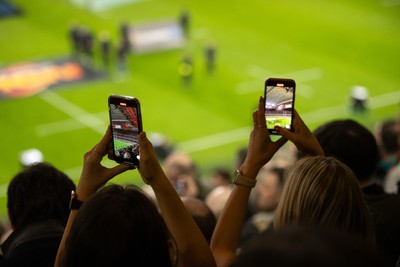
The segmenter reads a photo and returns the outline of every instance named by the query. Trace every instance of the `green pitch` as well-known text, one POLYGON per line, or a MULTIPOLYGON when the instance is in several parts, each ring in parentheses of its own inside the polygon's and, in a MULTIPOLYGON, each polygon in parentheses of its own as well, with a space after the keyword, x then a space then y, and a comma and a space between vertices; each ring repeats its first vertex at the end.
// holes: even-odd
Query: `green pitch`
POLYGON ((119 140, 114 140, 114 145, 117 150, 121 149, 121 148, 130 146, 130 143, 119 140))
MULTIPOLYGON (((372 129, 377 122, 396 116, 399 108, 400 94, 399 64, 400 60, 400 7, 394 1, 366 0, 347 1, 293 0, 277 1, 151 0, 132 3, 101 11, 91 11, 66 0, 40 0, 34 1, 14 0, 22 8, 23 16, 0 20, 0 63, 4 65, 21 61, 59 57, 70 54, 67 28, 74 21, 91 28, 97 36, 103 30, 110 31, 115 46, 118 39, 118 27, 121 21, 136 23, 177 17, 184 7, 191 13, 190 37, 184 48, 171 51, 128 57, 130 76, 124 79, 115 75, 107 79, 90 83, 84 83, 47 91, 29 98, 0 101, 1 154, 0 159, 0 217, 6 217, 6 195, 7 183, 19 169, 19 152, 36 146, 44 153, 45 160, 68 173, 76 182, 79 177, 84 154, 99 141, 108 124, 107 97, 112 93, 135 96, 141 100, 144 130, 149 133, 156 132, 162 133, 178 148, 191 154, 204 177, 215 166, 225 166, 233 170, 236 150, 246 145, 252 123, 251 113, 257 105, 259 96, 263 94, 263 81, 269 77, 289 77, 297 81, 296 108, 312 129, 333 118, 353 118, 372 129), (370 111, 363 116, 352 114, 348 107, 350 88, 355 85, 362 85, 368 88, 370 97, 370 111), (194 63, 194 74, 191 89, 184 89, 178 73, 178 66, 183 53, 191 53, 194 63), (206 75, 203 47, 210 39, 217 45, 217 68, 214 75, 206 75)), ((130 171, 112 181, 142 183, 136 171, 130 171)), ((105 165, 112 166, 113 162, 105 160, 105 165)))
POLYGON ((290 118, 285 118, 287 117, 282 118, 276 117, 278 118, 273 118, 266 120, 268 130, 269 129, 274 129, 275 126, 279 126, 283 128, 287 128, 284 126, 289 125, 290 125, 290 118))

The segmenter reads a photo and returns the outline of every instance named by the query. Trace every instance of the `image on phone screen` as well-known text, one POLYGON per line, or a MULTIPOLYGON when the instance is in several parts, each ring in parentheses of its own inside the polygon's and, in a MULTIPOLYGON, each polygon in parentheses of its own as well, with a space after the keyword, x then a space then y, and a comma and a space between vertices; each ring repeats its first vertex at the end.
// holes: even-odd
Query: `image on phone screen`
POLYGON ((116 158, 116 162, 127 163, 133 165, 138 166, 139 160, 139 151, 138 136, 140 132, 140 127, 138 119, 138 108, 130 106, 125 102, 120 101, 120 104, 116 104, 110 103, 110 114, 111 122, 114 153, 116 158))
POLYGON ((279 81, 275 81, 267 80, 266 84, 265 93, 265 113, 267 128, 269 132, 275 134, 276 132, 275 127, 278 126, 285 129, 289 130, 293 130, 293 111, 294 105, 295 85, 293 80, 289 80, 292 82, 279 81))

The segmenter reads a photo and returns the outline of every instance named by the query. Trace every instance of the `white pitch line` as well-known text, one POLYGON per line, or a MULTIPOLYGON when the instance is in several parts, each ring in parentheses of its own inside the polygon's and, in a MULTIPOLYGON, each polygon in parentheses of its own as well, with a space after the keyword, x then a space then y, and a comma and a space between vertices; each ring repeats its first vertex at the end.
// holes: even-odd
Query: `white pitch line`
POLYGON ((215 134, 191 140, 178 143, 177 146, 179 149, 187 153, 195 152, 212 148, 244 140, 244 139, 248 138, 249 132, 252 129, 249 127, 245 127, 236 129, 215 134))
MULTIPOLYGON (((251 130, 251 126, 241 128, 219 133, 182 142, 177 144, 178 148, 187 153, 197 152, 221 146, 248 139, 251 130)), ((349 105, 344 104, 333 106, 305 113, 301 115, 304 121, 309 124, 332 120, 332 119, 344 117, 348 117, 349 105)), ((398 104, 400 103, 400 90, 386 94, 372 97, 369 100, 371 109, 376 109, 387 106, 398 104)))
MULTIPOLYGON (((177 146, 183 151, 190 153, 205 150, 216 147, 244 140, 248 138, 251 127, 244 127, 202 137, 178 143, 177 146)), ((315 123, 330 120, 336 118, 348 116, 349 108, 347 104, 342 104, 333 106, 312 111, 302 114, 302 118, 308 123, 315 123)), ((400 103, 400 90, 382 95, 374 96, 369 99, 371 109, 377 109, 383 107, 400 103)), ((101 133, 103 134, 104 130, 104 122, 96 117, 100 115, 104 117, 104 113, 99 113, 95 115, 90 114, 78 115, 74 118, 81 122, 91 118, 95 118, 102 123, 101 133)), ((55 122, 46 133, 44 130, 42 133, 50 134, 51 131, 55 131, 52 127, 56 128, 58 123, 66 125, 71 124, 73 129, 73 130, 78 127, 69 120, 65 121, 55 122)), ((79 110, 76 110, 72 113, 77 114, 79 110)), ((65 128, 62 130, 66 131, 69 129, 65 128)), ((80 112, 85 112, 81 110, 80 112)))
MULTIPOLYGON (((58 121, 50 123, 38 125, 36 128, 36 135, 40 137, 42 137, 57 134, 80 129, 86 128, 87 126, 81 123, 77 120, 75 118, 71 118, 66 120, 58 121)), ((96 117, 103 122, 101 125, 104 128, 107 123, 102 120, 102 118, 108 118, 108 112, 101 112, 99 113, 89 115, 91 116, 95 116, 96 117)), ((86 117, 88 116, 88 115, 83 115, 79 120, 81 121, 91 119, 86 117)))
POLYGON ((105 131, 105 126, 104 122, 95 116, 89 113, 78 106, 67 100, 58 95, 50 90, 47 91, 39 95, 41 99, 45 101, 52 106, 68 115, 72 118, 89 128, 103 135, 105 131))
POLYGON ((264 80, 268 77, 295 77, 297 87, 302 89, 297 91, 297 94, 307 98, 311 98, 313 94, 313 90, 311 86, 305 84, 305 82, 313 80, 317 80, 321 78, 323 74, 323 72, 320 68, 316 67, 305 69, 283 74, 277 74, 269 70, 256 65, 250 65, 248 68, 247 73, 253 77, 257 80, 252 80, 239 83, 236 86, 236 92, 240 95, 253 93, 262 91, 264 80))
MULTIPOLYGON (((248 139, 251 130, 251 126, 249 126, 215 134, 177 143, 178 148, 187 153, 192 153, 201 151, 221 146, 248 139)), ((349 107, 344 104, 342 104, 309 112, 302 114, 302 117, 307 124, 331 120, 340 117, 347 116, 349 107)), ((371 109, 376 109, 400 103, 400 91, 395 91, 393 92, 372 97, 369 99, 371 109)), ((72 179, 76 180, 80 173, 83 166, 79 166, 65 171, 72 179)), ((0 187, 0 197, 5 197, 6 195, 8 184, 2 184, 0 187)))

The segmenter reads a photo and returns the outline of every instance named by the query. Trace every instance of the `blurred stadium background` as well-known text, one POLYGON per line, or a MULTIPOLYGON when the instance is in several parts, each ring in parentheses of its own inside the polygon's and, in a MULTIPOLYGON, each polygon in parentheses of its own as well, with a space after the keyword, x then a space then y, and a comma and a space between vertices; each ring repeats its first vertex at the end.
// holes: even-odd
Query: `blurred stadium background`
MULTIPOLYGON (((247 144, 251 123, 251 111, 256 107, 259 96, 263 94, 263 81, 269 77, 290 77, 297 81, 296 108, 312 129, 329 120, 351 117, 373 130, 377 122, 398 116, 400 97, 400 0, 360 0, 350 1, 290 0, 278 1, 256 0, 245 1, 181 0, 29 0, 6 0, 18 9, 18 15, 8 15, 3 9, 0 19, 0 89, 2 93, 0 104, 1 153, 0 160, 0 217, 6 217, 6 193, 8 181, 21 169, 19 158, 22 151, 35 147, 43 152, 44 160, 67 172, 76 182, 79 177, 84 153, 97 143, 108 126, 107 98, 111 94, 131 95, 139 98, 142 104, 144 129, 149 133, 161 133, 177 148, 189 153, 198 165, 202 175, 218 165, 233 169, 237 150, 247 144), (189 35, 181 47, 128 56, 128 75, 122 76, 117 73, 114 66, 107 77, 58 86, 30 96, 14 98, 6 97, 3 92, 10 90, 10 79, 20 87, 35 87, 37 79, 30 79, 21 86, 21 76, 6 75, 8 70, 17 64, 69 58, 71 51, 68 28, 74 23, 86 26, 97 39, 102 31, 109 31, 114 51, 120 37, 120 25, 124 22, 131 26, 162 21, 177 21, 183 9, 190 14, 189 35), (362 115, 352 113, 349 107, 349 94, 354 85, 366 86, 369 93, 369 111, 362 115), (178 67, 184 53, 190 55, 194 64, 192 85, 188 88, 183 87, 181 78, 178 74, 178 67), (217 46, 217 66, 214 75, 207 74, 203 48, 210 40, 217 46)), ((136 171, 115 178, 116 182, 128 182, 142 183, 136 171)), ((99 55, 96 47, 95 68, 99 68, 99 55)))

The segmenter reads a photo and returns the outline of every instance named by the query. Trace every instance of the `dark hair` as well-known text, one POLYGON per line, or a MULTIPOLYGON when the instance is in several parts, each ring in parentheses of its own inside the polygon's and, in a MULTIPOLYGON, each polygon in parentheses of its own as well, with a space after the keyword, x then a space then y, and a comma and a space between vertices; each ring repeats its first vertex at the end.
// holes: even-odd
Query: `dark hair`
POLYGON ((379 263, 379 258, 375 251, 371 248, 354 241, 342 232, 330 231, 318 229, 303 229, 297 228, 288 228, 278 232, 269 232, 253 238, 245 243, 241 250, 234 267, 253 267, 264 266, 287 267, 318 267, 322 266, 329 267, 334 267, 338 266, 345 267, 374 267, 381 266, 379 263))
POLYGON ((381 144, 385 152, 390 153, 396 153, 398 150, 400 145, 399 142, 400 137, 397 131, 396 126, 397 128, 397 122, 393 119, 389 119, 391 120, 384 121, 381 126, 380 132, 380 136, 381 144))
POLYGON ((338 120, 327 123, 321 126, 314 131, 314 134, 319 142, 324 151, 326 156, 331 156, 337 158, 348 166, 355 174, 358 180, 368 180, 375 173, 379 158, 379 154, 376 140, 372 133, 367 128, 352 120, 349 119, 345 120, 338 120))
POLYGON ((188 211, 191 215, 197 225, 208 243, 210 243, 217 221, 215 216, 211 209, 207 205, 203 200, 197 198, 191 197, 181 197, 182 201, 188 211))
POLYGON ((213 170, 212 174, 217 176, 221 177, 224 182, 232 183, 231 182, 231 174, 228 170, 221 168, 217 168, 213 170))
POLYGON ((61 266, 72 266, 76 267, 85 266, 125 266, 131 261, 133 266, 173 266, 171 258, 171 241, 174 245, 172 237, 166 226, 153 201, 136 186, 109 185, 100 190, 83 204, 71 228, 61 260, 61 266))
POLYGON ((7 207, 12 225, 16 228, 38 221, 49 219, 59 220, 65 225, 68 219, 69 213, 69 203, 72 190, 75 190, 75 186, 72 180, 65 174, 50 164, 46 163, 38 163, 28 167, 16 175, 11 181, 8 187, 7 196, 8 194, 7 207))

